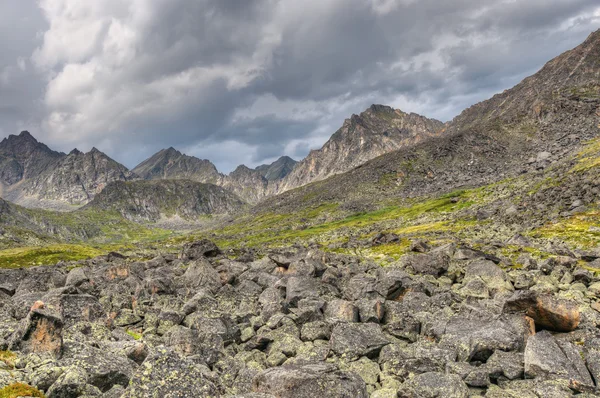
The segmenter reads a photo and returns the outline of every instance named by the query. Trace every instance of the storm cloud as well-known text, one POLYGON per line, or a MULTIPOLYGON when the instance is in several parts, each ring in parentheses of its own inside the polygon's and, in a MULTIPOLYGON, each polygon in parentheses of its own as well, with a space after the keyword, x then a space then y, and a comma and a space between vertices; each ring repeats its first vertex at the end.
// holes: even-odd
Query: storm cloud
POLYGON ((299 158, 323 144, 350 114, 360 112, 374 102, 448 121, 467 107, 515 84, 555 56, 579 43, 600 26, 600 7, 597 0, 307 0, 22 0, 0 3, 0 135, 5 136, 27 129, 50 146, 67 152, 74 147, 87 151, 94 145, 131 168, 161 148, 173 146, 189 154, 210 159, 224 172, 242 163, 252 166, 271 161, 284 154, 299 158))

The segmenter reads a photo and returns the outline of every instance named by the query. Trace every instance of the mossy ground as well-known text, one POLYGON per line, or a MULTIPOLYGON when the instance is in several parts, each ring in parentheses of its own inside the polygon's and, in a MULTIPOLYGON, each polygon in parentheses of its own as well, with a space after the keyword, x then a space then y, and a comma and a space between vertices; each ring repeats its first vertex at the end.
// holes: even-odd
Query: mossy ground
POLYGON ((115 212, 85 210, 69 213, 60 213, 42 210, 22 209, 34 220, 43 225, 51 225, 55 226, 49 234, 35 233, 25 228, 10 226, 5 229, 5 236, 9 239, 0 240, 0 268, 13 268, 43 265, 51 265, 61 261, 74 261, 88 259, 114 251, 122 252, 135 248, 150 246, 177 235, 176 232, 131 222, 123 218, 115 212))
POLYGON ((139 341, 142 337, 142 334, 132 330, 127 330, 127 334, 128 334, 137 341, 138 339, 139 341))
POLYGON ((0 390, 0 398, 7 398, 28 397, 45 398, 44 394, 38 390, 28 385, 21 383, 14 383, 1 389, 0 390))
POLYGON ((534 231, 534 234, 547 239, 560 240, 569 243, 574 246, 585 248, 593 248, 600 244, 600 209, 593 209, 588 211, 578 214, 572 216, 554 223, 550 223, 545 226, 534 231))

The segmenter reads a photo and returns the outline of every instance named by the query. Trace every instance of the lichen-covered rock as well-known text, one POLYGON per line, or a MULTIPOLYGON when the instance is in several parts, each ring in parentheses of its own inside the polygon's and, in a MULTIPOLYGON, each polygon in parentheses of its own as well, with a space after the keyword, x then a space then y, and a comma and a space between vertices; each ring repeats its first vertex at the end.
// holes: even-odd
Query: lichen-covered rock
POLYGON ((79 397, 83 396, 88 397, 99 397, 103 394, 98 388, 88 384, 88 375, 85 370, 76 366, 72 366, 65 369, 57 380, 52 385, 48 390, 47 395, 48 398, 64 398, 79 397))
POLYGON ((299 366, 295 365, 278 367, 266 370, 256 377, 253 382, 254 392, 270 394, 280 398, 312 398, 317 397, 340 398, 352 397, 359 398, 368 398, 365 383, 360 377, 353 373, 339 371, 335 365, 323 363, 316 363, 299 366))
POLYGON ((580 324, 580 312, 577 304, 571 301, 559 299, 546 295, 539 295, 532 291, 517 291, 505 302, 505 310, 512 312, 520 311, 525 313, 534 320, 537 327, 552 331, 565 332, 573 331, 580 324))
POLYGON ((186 260, 194 260, 199 259, 203 257, 214 257, 221 253, 220 249, 211 241, 206 239, 204 239, 199 241, 191 243, 185 245, 180 255, 180 258, 186 260))
POLYGON ((19 350, 24 353, 49 353, 57 357, 61 356, 63 345, 63 338, 62 336, 63 322, 60 316, 51 310, 45 309, 43 303, 40 303, 39 308, 32 309, 25 319, 21 323, 18 329, 11 338, 10 347, 14 350, 19 350))
POLYGON ((148 356, 144 362, 134 374, 122 398, 139 398, 154 397, 174 398, 197 397, 215 398, 221 395, 217 387, 209 378, 209 370, 191 361, 164 347, 159 347, 148 356))
POLYGON ((564 341, 558 341, 547 331, 542 331, 528 339, 527 345, 525 349, 524 364, 525 376, 532 378, 538 378, 544 380, 551 380, 562 379, 572 381, 585 386, 594 386, 591 376, 584 362, 578 349, 571 343, 564 341))
POLYGON ((338 355, 349 358, 356 358, 364 356, 371 357, 377 356, 383 347, 389 344, 389 340, 383 335, 380 325, 372 323, 340 323, 333 328, 330 341, 331 349, 338 355))
POLYGON ((417 375, 403 384, 397 396, 403 398, 469 398, 469 390, 466 384, 457 375, 447 374, 436 372, 430 372, 417 375))

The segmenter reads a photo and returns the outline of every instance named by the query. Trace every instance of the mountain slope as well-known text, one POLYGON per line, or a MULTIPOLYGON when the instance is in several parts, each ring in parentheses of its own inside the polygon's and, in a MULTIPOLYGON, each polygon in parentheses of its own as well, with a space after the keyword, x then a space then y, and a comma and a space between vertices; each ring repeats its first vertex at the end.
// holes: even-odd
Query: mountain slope
POLYGON ((338 202, 359 210, 385 200, 401 197, 412 197, 447 192, 453 189, 487 184, 524 173, 538 173, 579 150, 584 142, 600 135, 600 31, 593 34, 580 46, 552 60, 538 72, 511 89, 467 109, 446 126, 446 132, 434 140, 429 140, 378 157, 350 171, 269 199, 260 205, 262 209, 288 211, 321 203, 338 202))
POLYGON ((96 209, 117 211, 128 220, 156 222, 162 219, 177 218, 188 220, 197 220, 200 216, 209 215, 220 215, 233 213, 243 208, 244 204, 238 197, 223 188, 210 184, 204 184, 188 180, 161 180, 145 181, 140 180, 131 182, 117 181, 110 184, 87 205, 84 209, 96 209))
POLYGON ((360 165, 373 158, 406 146, 410 146, 436 135, 443 127, 443 123, 415 114, 408 114, 387 106, 374 105, 359 115, 354 115, 345 121, 343 125, 321 149, 312 151, 305 159, 298 163, 292 172, 278 186, 277 191, 281 192, 323 179, 335 174, 340 174, 360 165))
POLYGON ((144 179, 148 180, 157 179, 186 179, 203 183, 215 183, 222 177, 214 165, 210 161, 201 159, 183 154, 171 147, 171 148, 160 151, 134 168, 132 172, 144 179))
POLYGON ((263 177, 265 177, 269 181, 273 181, 282 179, 288 175, 294 168, 298 162, 291 158, 287 156, 283 156, 271 164, 267 164, 261 165, 255 168, 255 170, 259 171, 263 177))

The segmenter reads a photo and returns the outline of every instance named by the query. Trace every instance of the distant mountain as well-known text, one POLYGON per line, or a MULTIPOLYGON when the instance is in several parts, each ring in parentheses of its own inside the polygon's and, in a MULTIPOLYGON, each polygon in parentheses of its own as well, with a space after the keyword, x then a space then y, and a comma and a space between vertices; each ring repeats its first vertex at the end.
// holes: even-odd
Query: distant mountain
MULTIPOLYGON (((55 208, 66 209, 72 206, 79 206, 87 203, 110 182, 121 180, 125 181, 139 178, 124 166, 109 157, 94 147, 90 152, 84 153, 75 149, 67 155, 50 151, 45 145, 37 143, 38 150, 30 151, 31 155, 24 168, 23 178, 17 183, 4 187, 3 197, 16 203, 31 207, 55 208), (46 167, 40 169, 36 162, 46 167)), ((35 140, 28 133, 25 137, 27 143, 33 147, 35 140)), ((19 159, 15 155, 14 159, 19 159)))
POLYGON ((372 105, 369 109, 346 120, 343 125, 324 145, 321 149, 312 151, 305 159, 299 162, 277 187, 277 192, 281 192, 348 171, 380 155, 405 147, 410 146, 437 135, 445 127, 442 122, 412 113, 408 114, 390 107, 381 105, 372 105))
POLYGON ((186 155, 171 147, 160 151, 134 168, 132 172, 144 179, 148 180, 157 179, 186 179, 203 183, 217 183, 222 177, 213 163, 209 161, 186 155))
POLYGON ((57 152, 52 150, 45 145, 39 142, 27 131, 23 131, 18 135, 11 135, 0 142, 0 183, 7 185, 14 185, 22 180, 38 176, 54 164, 56 161, 65 156, 64 153, 57 152))
POLYGON ((259 171, 251 169, 244 165, 240 165, 232 172, 228 175, 224 175, 218 184, 235 193, 241 198, 249 203, 254 204, 259 202, 269 195, 269 182, 259 171))
POLYGON ((157 180, 147 181, 139 180, 130 182, 120 181, 112 182, 87 205, 86 209, 97 208, 97 209, 118 211, 122 216, 130 220, 139 222, 144 221, 155 222, 176 217, 187 220, 197 220, 200 216, 229 214, 239 210, 246 204, 235 195, 222 187, 211 184, 205 184, 187 180, 157 180))
POLYGON ((267 164, 261 165, 255 168, 259 173, 269 181, 274 181, 282 179, 292 172, 295 166, 298 162, 291 158, 287 156, 283 156, 271 164, 267 164))
POLYGON ((444 129, 444 123, 415 114, 409 114, 381 105, 374 105, 359 115, 352 115, 320 150, 313 151, 303 160, 298 162, 284 155, 273 163, 259 166, 255 170, 242 165, 228 175, 219 173, 214 165, 209 161, 185 155, 172 148, 160 151, 134 168, 133 172, 145 179, 179 179, 183 178, 204 183, 213 183, 228 189, 250 204, 255 204, 266 198, 303 185, 345 172, 375 157, 406 146, 410 146, 437 135, 444 129))

